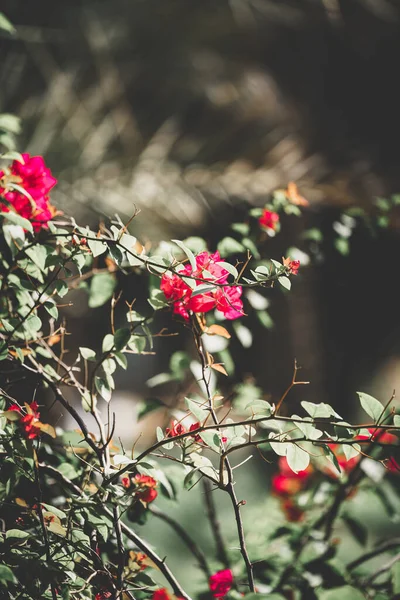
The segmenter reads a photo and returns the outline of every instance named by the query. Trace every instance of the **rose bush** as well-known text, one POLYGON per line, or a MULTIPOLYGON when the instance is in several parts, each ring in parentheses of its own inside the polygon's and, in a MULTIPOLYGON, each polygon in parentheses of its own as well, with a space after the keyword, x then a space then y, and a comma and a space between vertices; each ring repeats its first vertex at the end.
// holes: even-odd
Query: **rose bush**
MULTIPOLYGON (((367 394, 358 393, 368 423, 348 424, 329 404, 303 401, 297 415, 287 413, 285 399, 294 386, 308 383, 299 380, 297 363, 287 389, 273 402, 266 401, 263 391, 243 383, 239 403, 234 393, 222 394, 220 382, 230 373, 225 356, 207 345, 212 337, 243 339, 243 329, 234 328, 253 310, 265 326, 269 326, 263 295, 266 288, 289 293, 292 277, 301 273, 300 260, 290 254, 281 261, 264 257, 266 233, 278 233, 286 218, 299 215, 309 205, 292 183, 287 190, 278 190, 263 209, 252 209, 244 223, 232 223, 232 235, 221 240, 216 251, 211 253, 202 239, 175 240, 147 250, 117 217, 94 231, 52 208, 49 195, 56 181, 42 158, 24 154, 7 159, 0 173, 1 260, 0 341, 1 392, 0 397, 0 496, 1 504, 0 565, 0 595, 12 599, 138 599, 210 598, 290 600, 301 598, 355 600, 362 598, 388 599, 399 593, 399 539, 377 540, 376 546, 363 549, 370 527, 349 510, 357 493, 380 499, 390 522, 398 509, 398 440, 400 421, 391 397, 385 404, 367 394), (167 346, 170 332, 157 327, 158 312, 168 311, 172 333, 190 330, 195 361, 182 349, 171 356, 171 370, 156 381, 190 381, 190 392, 169 409, 168 419, 139 450, 134 439, 126 449, 115 436, 115 422, 124 417, 112 411, 119 370, 128 368, 132 355, 152 353, 155 335, 167 346), (281 520, 265 532, 261 518, 249 536, 241 514, 254 508, 236 493, 241 471, 238 452, 257 453, 278 467, 265 500, 270 510, 281 509, 281 520), (70 291, 79 287, 87 295, 90 310, 108 304, 110 325, 100 347, 82 347, 67 355, 66 346, 73 347, 62 310, 70 291), (201 589, 184 589, 180 576, 144 537, 140 528, 148 518, 164 520, 180 535, 203 579, 201 589), (216 547, 206 550, 171 516, 157 506, 161 495, 176 501, 176 487, 202 495, 206 511, 198 516, 199 527, 209 523, 216 547), (135 311, 134 299, 121 295, 123 278, 132 273, 149 280, 148 309, 135 311), (229 539, 222 533, 214 495, 221 494, 232 517, 229 539), (361 549, 350 561, 340 552, 350 536, 358 540, 361 549), (75 422, 75 431, 64 431, 58 424, 60 411, 69 413, 75 422), (179 468, 179 482, 173 480, 165 464, 172 461, 179 468), (378 561, 371 570, 370 559, 378 561)), ((140 409, 140 419, 160 409, 163 415, 169 407, 155 398, 140 409)))

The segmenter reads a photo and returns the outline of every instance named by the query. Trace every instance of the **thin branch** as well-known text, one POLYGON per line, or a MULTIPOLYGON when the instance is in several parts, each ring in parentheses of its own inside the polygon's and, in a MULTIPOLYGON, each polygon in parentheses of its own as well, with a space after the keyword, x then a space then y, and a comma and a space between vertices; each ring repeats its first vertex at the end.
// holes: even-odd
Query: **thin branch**
MULTIPOLYGON (((120 522, 122 531, 130 540, 134 542, 139 549, 148 555, 150 559, 154 562, 171 586, 175 595, 183 598, 186 600, 191 600, 190 596, 185 592, 165 562, 165 559, 161 559, 151 548, 149 545, 124 523, 120 522)), ((112 519, 113 518, 113 514, 104 504, 100 509, 102 513, 112 519)))
POLYGON ((217 557, 226 568, 230 568, 231 564, 222 535, 221 530, 220 523, 217 516, 214 500, 212 495, 213 491, 209 480, 203 477, 203 484, 204 494, 207 511, 207 516, 211 525, 212 533, 215 540, 217 552, 217 557))
MULTIPOLYGON (((253 566, 249 557, 246 544, 242 519, 240 509, 243 503, 238 501, 234 487, 233 472, 229 461, 226 457, 225 463, 228 480, 227 484, 223 486, 223 472, 220 473, 221 483, 220 487, 228 493, 230 497, 234 512, 239 540, 240 549, 246 568, 249 587, 251 592, 255 592, 253 572, 253 566)), ((208 406, 214 424, 220 424, 213 406, 213 400, 206 374, 208 364, 206 356, 207 356, 202 339, 201 331, 198 330, 195 320, 193 318, 193 333, 198 353, 201 361, 202 373, 202 378, 206 391, 209 407, 208 406)), ((224 450, 224 445, 221 441, 221 449, 224 450)))
POLYGON ((123 586, 123 575, 125 563, 125 554, 123 542, 121 526, 119 508, 118 506, 114 506, 113 511, 113 518, 114 528, 116 535, 118 551, 118 560, 117 583, 117 588, 120 596, 122 592, 123 586))
POLYGON ((385 543, 380 545, 376 548, 362 555, 348 564, 347 567, 348 570, 353 570, 363 563, 368 561, 373 558, 388 551, 400 547, 400 538, 395 538, 385 543))
POLYGON ((180 523, 167 514, 156 507, 151 506, 148 510, 157 517, 169 524, 175 531, 195 557, 197 559, 199 566, 204 573, 207 579, 211 576, 211 571, 208 565, 206 557, 193 538, 191 538, 184 528, 180 524, 180 523))

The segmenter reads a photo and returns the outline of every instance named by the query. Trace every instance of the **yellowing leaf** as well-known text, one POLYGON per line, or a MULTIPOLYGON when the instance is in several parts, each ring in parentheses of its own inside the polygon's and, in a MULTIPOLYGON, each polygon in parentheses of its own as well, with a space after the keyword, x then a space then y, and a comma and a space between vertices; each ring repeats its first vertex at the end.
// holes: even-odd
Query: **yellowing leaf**
POLYGON ((209 335, 217 335, 223 337, 227 339, 231 338, 231 336, 229 332, 222 326, 217 324, 213 324, 210 326, 205 328, 205 332, 209 335))
POLYGON ((21 506, 27 508, 29 506, 26 501, 22 498, 17 497, 15 500, 16 504, 19 506, 21 506))
POLYGON ((10 410, 0 413, 2 414, 0 415, 4 417, 9 421, 16 421, 20 419, 21 415, 18 411, 10 410))
POLYGON ((56 433, 54 427, 48 424, 44 424, 40 422, 38 422, 34 424, 37 427, 41 430, 41 432, 45 433, 49 435, 53 438, 56 438, 56 433))
POLYGON ((211 368, 227 376, 228 376, 228 374, 226 370, 222 364, 220 363, 215 363, 210 365, 211 368))
POLYGON ((303 197, 299 194, 297 186, 294 182, 289 182, 288 187, 285 193, 289 201, 293 204, 299 206, 308 206, 309 202, 303 197))
POLYGON ((48 526, 48 530, 57 535, 62 536, 60 537, 65 537, 67 532, 66 528, 54 521, 50 522, 48 526))

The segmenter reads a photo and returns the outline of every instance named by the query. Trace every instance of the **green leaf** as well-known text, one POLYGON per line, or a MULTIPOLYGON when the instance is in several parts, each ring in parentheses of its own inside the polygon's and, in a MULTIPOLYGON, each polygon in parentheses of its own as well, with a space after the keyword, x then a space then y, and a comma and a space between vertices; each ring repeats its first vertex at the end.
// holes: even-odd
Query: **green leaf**
POLYGON ((233 238, 229 236, 222 239, 217 245, 217 249, 222 257, 225 257, 234 254, 242 253, 246 249, 243 245, 233 238))
POLYGON ((131 337, 131 333, 129 329, 127 328, 121 328, 116 331, 114 335, 114 344, 116 351, 121 351, 127 344, 131 337))
POLYGON ((335 248, 344 256, 348 255, 350 250, 349 245, 349 240, 345 238, 339 238, 335 239, 334 244, 335 248))
POLYGON ((343 444, 342 447, 343 452, 346 458, 346 460, 349 460, 354 457, 359 456, 361 450, 360 445, 356 444, 351 445, 345 444, 343 444))
POLYGON ((95 395, 91 395, 90 391, 87 390, 82 393, 81 397, 81 401, 82 407, 85 411, 86 412, 91 412, 95 407, 96 409, 97 402, 96 397, 95 395))
POLYGON ((95 258, 100 255, 107 251, 108 245, 104 242, 105 241, 88 239, 87 244, 92 253, 93 257, 95 258))
MULTIPOLYGON (((11 133, 16 134, 20 133, 21 129, 21 123, 19 118, 15 115, 8 113, 2 113, 0 116, 0 129, 7 131, 11 133)), ((10 151, 3 155, 0 155, 0 158, 4 160, 16 160, 19 162, 24 163, 24 161, 21 154, 14 151, 10 151)), ((1 13, 0 14, 0 20, 1 18, 1 13)))
POLYGON ((209 414, 209 412, 203 408, 196 402, 188 398, 185 398, 185 402, 188 408, 195 417, 200 424, 202 424, 205 420, 209 414))
POLYGON ((96 308, 101 306, 107 302, 112 296, 116 286, 117 282, 116 278, 111 273, 97 273, 92 277, 89 294, 89 308, 96 308))
POLYGON ((313 418, 327 418, 332 417, 341 418, 340 416, 329 404, 323 403, 316 404, 311 402, 306 401, 302 401, 301 404, 305 411, 313 418))
POLYGON ((285 289, 290 290, 291 288, 291 282, 289 278, 285 276, 283 276, 278 278, 278 281, 285 289))
POLYGON ((212 431, 201 431, 199 434, 204 443, 212 449, 218 452, 219 453, 221 449, 220 438, 218 434, 212 431))
POLYGON ((95 351, 89 348, 85 347, 81 347, 80 346, 79 351, 81 355, 85 360, 94 361, 96 360, 96 355, 95 351))
POLYGON ((372 418, 376 423, 382 415, 384 411, 384 407, 378 400, 371 396, 362 392, 357 392, 360 400, 361 405, 365 412, 372 418))
POLYGON ((57 293, 60 298, 64 297, 68 292, 69 290, 68 285, 65 281, 61 280, 57 280, 55 283, 55 289, 57 293))
POLYGON ((50 512, 56 516, 61 519, 65 519, 67 517, 66 513, 59 509, 53 506, 42 502, 41 504, 46 508, 46 510, 50 512))
POLYGON ((391 571, 392 583, 393 589, 393 593, 396 594, 400 594, 400 562, 398 561, 392 566, 391 571))
POLYGON ((14 224, 19 226, 33 234, 33 227, 30 221, 22 217, 18 214, 12 211, 8 211, 10 212, 1 212, 0 215, 2 217, 6 220, 14 224))
POLYGON ((219 266, 223 268, 231 274, 235 279, 237 278, 239 274, 236 268, 232 264, 222 261, 215 263, 219 266))
POLYGON ((249 234, 249 230, 250 230, 249 224, 245 223, 234 223, 231 225, 231 229, 236 232, 242 235, 242 236, 246 236, 249 234))
POLYGON ((0 29, 12 34, 16 31, 14 26, 12 24, 5 16, 1 11, 0 13, 0 29))
POLYGON ((195 257, 193 253, 184 243, 184 242, 174 239, 170 240, 177 245, 178 245, 188 258, 193 271, 194 272, 197 268, 196 261, 195 257))
POLYGON ((206 294, 209 292, 213 292, 217 289, 215 285, 208 283, 204 283, 206 284, 201 284, 195 287, 193 291, 191 296, 192 298, 198 295, 202 294, 206 294))
POLYGON ((54 303, 50 302, 45 302, 43 305, 46 310, 50 315, 52 317, 55 319, 59 318, 58 317, 58 309, 56 305, 54 303))
POLYGON ((6 532, 6 539, 25 539, 31 535, 28 532, 17 529, 11 529, 6 532))
POLYGON ((128 345, 131 350, 135 353, 140 354, 145 350, 146 346, 146 338, 141 336, 137 336, 133 335, 130 340, 128 345))
MULTIPOLYGON (((320 438, 323 434, 323 432, 315 428, 313 424, 311 423, 309 418, 305 418, 300 422, 296 421, 295 425, 296 425, 304 435, 306 437, 312 440, 316 440, 320 438)), ((296 415, 292 415, 292 418, 297 420, 301 418, 296 415)))
POLYGON ((17 581, 13 573, 9 567, 5 565, 0 565, 0 581, 5 582, 17 583, 17 581))
POLYGON ((198 254, 203 251, 206 250, 207 246, 205 241, 203 238, 196 236, 190 236, 184 240, 184 243, 194 254, 198 254))
POLYGON ((108 335, 107 333, 103 339, 102 346, 102 353, 106 353, 111 351, 114 345, 114 337, 110 332, 108 335))
MULTIPOLYGON (((57 469, 62 475, 68 479, 72 480, 78 478, 79 474, 71 464, 67 463, 63 463, 57 467, 57 469)), ((84 448, 85 444, 82 443, 83 439, 78 433, 78 440, 79 438, 78 444, 84 448)), ((70 432, 70 434, 72 434, 75 432, 70 432)), ((70 438, 69 443, 71 443, 71 439, 70 438)), ((64 435, 69 435, 68 433, 64 435)), ((71 435, 69 436, 72 437, 71 435)))
POLYGON ((365 600, 364 594, 356 588, 347 585, 340 587, 334 588, 327 590, 322 590, 318 592, 318 600, 365 600))
POLYGON ((98 392, 103 398, 108 403, 111 399, 112 394, 112 390, 107 379, 100 377, 96 376, 95 379, 95 386, 98 392))
POLYGON ((310 455, 296 444, 292 443, 288 446, 286 456, 288 465, 294 473, 305 470, 308 466, 310 462, 310 455))
POLYGON ((257 317, 260 322, 262 326, 268 329, 271 329, 274 325, 272 318, 266 310, 258 310, 256 313, 257 317))

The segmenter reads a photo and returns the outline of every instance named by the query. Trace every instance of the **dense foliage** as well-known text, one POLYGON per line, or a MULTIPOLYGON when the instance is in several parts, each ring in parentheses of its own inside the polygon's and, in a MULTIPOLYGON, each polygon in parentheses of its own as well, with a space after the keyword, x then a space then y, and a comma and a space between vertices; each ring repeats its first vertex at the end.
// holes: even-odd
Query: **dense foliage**
MULTIPOLYGON (((55 211, 48 196, 56 181, 41 157, 13 154, 4 155, 0 179, 1 254, 0 355, 1 360, 0 485, 2 526, 1 543, 0 590, 3 598, 146 599, 190 598, 167 563, 140 534, 140 527, 148 517, 164 519, 180 534, 204 576, 204 596, 252 599, 253 593, 273 600, 299 598, 390 598, 400 591, 398 540, 382 540, 347 564, 337 557, 341 542, 334 535, 336 522, 345 522, 351 535, 364 544, 369 528, 347 508, 356 492, 378 495, 391 520, 397 509, 399 416, 392 407, 392 397, 384 404, 367 394, 359 393, 360 404, 368 416, 366 424, 349 424, 329 404, 303 401, 296 415, 285 414, 285 398, 294 386, 308 383, 299 379, 296 362, 291 383, 276 403, 269 403, 261 390, 245 383, 233 398, 220 393, 218 379, 227 376, 229 354, 211 350, 210 340, 220 338, 227 343, 233 334, 246 345, 252 332, 243 324, 249 311, 256 311, 261 324, 270 325, 263 292, 267 288, 288 293, 293 279, 301 270, 300 261, 289 256, 278 261, 262 256, 268 237, 279 233, 282 215, 299 216, 308 204, 294 185, 276 192, 264 209, 252 209, 246 222, 232 224, 232 236, 222 239, 216 251, 210 251, 200 237, 161 243, 158 248, 143 247, 117 216, 94 231, 55 211), (147 447, 137 452, 135 439, 127 449, 114 436, 116 420, 124 417, 113 413, 112 400, 119 369, 128 369, 129 355, 152 353, 154 336, 168 346, 170 333, 190 330, 196 360, 183 349, 171 355, 170 373, 159 374, 157 382, 190 379, 192 392, 177 402, 177 410, 172 410, 170 425, 164 430, 158 427, 147 447), (287 521, 256 547, 248 546, 241 516, 246 501, 237 497, 235 482, 241 471, 235 454, 244 448, 278 464, 271 485, 271 495, 279 500, 287 521), (106 304, 110 307, 109 330, 100 348, 82 347, 74 358, 66 357, 68 331, 61 311, 71 289, 86 289, 91 310, 106 304), (209 519, 215 540, 215 554, 208 556, 176 520, 156 507, 159 494, 175 499, 178 487, 198 490, 205 498, 206 514, 198 519, 209 519), (123 279, 133 273, 149 280, 148 309, 137 312, 134 299, 121 294, 123 279), (239 546, 231 548, 221 534, 214 499, 216 493, 225 494, 239 546), (45 397, 72 416, 76 423, 76 431, 64 431, 45 422, 45 397), (159 311, 171 312, 171 330, 156 329, 159 311), (163 465, 170 460, 180 465, 180 481, 172 480, 163 465), (373 573, 368 568, 370 559, 381 559, 373 573), (116 328, 124 315, 126 326, 116 328), (78 399, 87 418, 77 408, 78 399)), ((155 398, 142 409, 140 419, 165 406, 155 398)))

